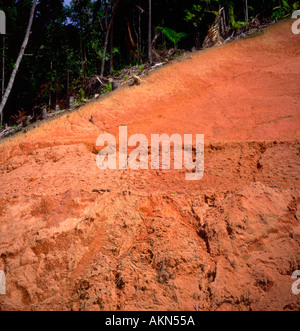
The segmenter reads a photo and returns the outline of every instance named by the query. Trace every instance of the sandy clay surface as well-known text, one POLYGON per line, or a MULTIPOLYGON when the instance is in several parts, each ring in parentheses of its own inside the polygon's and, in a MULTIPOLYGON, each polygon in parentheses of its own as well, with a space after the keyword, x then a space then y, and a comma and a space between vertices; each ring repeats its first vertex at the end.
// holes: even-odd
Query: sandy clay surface
POLYGON ((141 86, 123 88, 82 108, 27 133, 4 142, 0 146, 0 269, 6 272, 7 295, 0 295, 0 310, 273 310, 300 310, 300 296, 292 293, 292 273, 300 268, 300 89, 300 37, 292 34, 290 21, 267 28, 262 35, 189 55, 143 78, 141 86), (96 140, 99 134, 107 132, 117 136, 120 125, 128 125, 129 135, 140 133, 150 138, 151 134, 205 134, 205 173, 202 181, 185 181, 186 170, 99 170, 96 165, 96 140), (93 115, 95 125, 89 121, 93 115))

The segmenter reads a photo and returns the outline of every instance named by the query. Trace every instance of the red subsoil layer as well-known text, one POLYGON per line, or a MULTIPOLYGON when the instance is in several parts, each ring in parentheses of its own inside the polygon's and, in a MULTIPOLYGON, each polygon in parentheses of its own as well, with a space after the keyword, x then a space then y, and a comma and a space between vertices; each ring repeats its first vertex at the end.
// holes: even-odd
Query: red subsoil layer
POLYGON ((144 78, 141 86, 121 89, 82 108, 77 112, 59 118, 23 135, 10 139, 0 145, 0 269, 6 272, 7 296, 0 295, 0 310, 295 310, 300 310, 300 297, 292 293, 292 273, 300 268, 299 156, 300 62, 300 38, 291 33, 291 21, 267 28, 262 35, 186 56, 144 78), (127 125, 129 135, 142 133, 150 140, 151 134, 205 134, 205 172, 202 180, 191 182, 185 180, 185 170, 113 170, 100 171, 96 165, 96 139, 100 133, 107 132, 117 136, 120 125, 127 125), (88 122, 93 115, 95 124, 88 122))

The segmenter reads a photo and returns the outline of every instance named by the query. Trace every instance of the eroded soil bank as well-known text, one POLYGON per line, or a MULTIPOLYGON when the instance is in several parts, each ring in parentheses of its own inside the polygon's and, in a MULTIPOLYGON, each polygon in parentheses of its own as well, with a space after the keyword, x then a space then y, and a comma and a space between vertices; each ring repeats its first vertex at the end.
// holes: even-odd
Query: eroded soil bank
POLYGON ((0 269, 6 272, 7 295, 0 297, 0 310, 279 310, 300 310, 300 296, 292 293, 292 273, 300 268, 300 157, 299 111, 300 107, 300 38, 291 33, 291 22, 285 22, 266 29, 263 36, 238 41, 221 47, 190 55, 154 73, 142 82, 141 86, 122 89, 69 115, 64 116, 22 136, 15 137, 0 145, 0 269), (205 134, 205 176, 200 182, 186 182, 184 170, 100 171, 96 165, 95 143, 99 134, 105 132, 117 135, 120 125, 128 126, 129 135, 141 133, 149 137, 154 133, 205 134), (93 115, 95 125, 89 121, 93 115))

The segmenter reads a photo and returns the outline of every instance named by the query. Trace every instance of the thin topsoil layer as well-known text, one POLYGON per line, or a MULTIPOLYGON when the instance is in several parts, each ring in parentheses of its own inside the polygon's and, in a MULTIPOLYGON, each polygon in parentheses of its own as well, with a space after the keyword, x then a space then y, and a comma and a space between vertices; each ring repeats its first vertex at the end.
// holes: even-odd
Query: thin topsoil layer
POLYGON ((188 56, 155 72, 143 80, 141 86, 123 88, 72 113, 45 124, 35 130, 3 142, 0 146, 0 269, 6 273, 7 295, 0 295, 0 310, 256 310, 300 310, 300 296, 292 293, 293 272, 300 269, 300 157, 299 111, 300 107, 300 39, 291 32, 291 20, 269 27, 262 36, 236 42, 188 56), (185 170, 99 170, 96 165, 96 140, 99 134, 107 132, 117 136, 120 125, 127 125, 129 135, 140 133, 150 138, 151 133, 205 134, 205 174, 201 181, 185 181, 185 170))

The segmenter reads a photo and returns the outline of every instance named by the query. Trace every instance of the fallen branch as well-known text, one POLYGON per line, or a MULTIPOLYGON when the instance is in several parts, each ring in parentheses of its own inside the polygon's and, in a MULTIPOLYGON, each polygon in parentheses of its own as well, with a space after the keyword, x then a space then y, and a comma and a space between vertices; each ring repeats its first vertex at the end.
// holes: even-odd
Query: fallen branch
POLYGON ((20 125, 17 127, 9 127, 3 130, 0 134, 0 139, 4 138, 8 136, 12 133, 15 133, 21 130, 21 126, 20 125))
POLYGON ((95 78, 99 81, 101 85, 105 86, 106 84, 103 83, 98 76, 95 76, 95 78))

